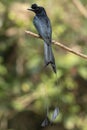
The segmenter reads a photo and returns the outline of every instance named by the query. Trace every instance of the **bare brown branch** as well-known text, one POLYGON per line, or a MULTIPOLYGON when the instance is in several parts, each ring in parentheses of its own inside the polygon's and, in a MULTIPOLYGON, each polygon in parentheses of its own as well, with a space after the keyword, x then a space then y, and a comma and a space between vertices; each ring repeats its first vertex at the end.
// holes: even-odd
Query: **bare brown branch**
POLYGON ((73 4, 74 4, 81 14, 82 15, 86 18, 87 18, 87 10, 82 4, 80 1, 81 0, 72 0, 73 4))
MULTIPOLYGON (((77 52, 70 48, 54 40, 52 40, 52 43, 58 46, 67 51, 72 53, 85 59, 87 59, 87 55, 85 55, 79 52, 77 52)), ((42 39, 39 35, 34 33, 30 31, 25 31, 25 33, 33 37, 42 39)))

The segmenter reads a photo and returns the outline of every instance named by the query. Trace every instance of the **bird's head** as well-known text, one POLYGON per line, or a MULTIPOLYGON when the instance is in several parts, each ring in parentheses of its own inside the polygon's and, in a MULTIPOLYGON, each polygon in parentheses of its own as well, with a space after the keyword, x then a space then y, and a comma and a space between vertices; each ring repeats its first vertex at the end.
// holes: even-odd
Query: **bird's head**
POLYGON ((43 7, 39 6, 36 4, 32 4, 30 9, 29 7, 28 10, 32 11, 37 14, 41 14, 45 13, 45 11, 43 7))

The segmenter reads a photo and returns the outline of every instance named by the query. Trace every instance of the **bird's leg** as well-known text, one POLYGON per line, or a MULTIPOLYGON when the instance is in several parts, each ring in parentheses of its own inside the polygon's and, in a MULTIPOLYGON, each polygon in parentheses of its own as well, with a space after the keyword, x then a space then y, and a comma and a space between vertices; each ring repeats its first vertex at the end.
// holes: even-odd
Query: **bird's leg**
POLYGON ((43 37, 39 34, 37 34, 40 36, 41 39, 43 37))

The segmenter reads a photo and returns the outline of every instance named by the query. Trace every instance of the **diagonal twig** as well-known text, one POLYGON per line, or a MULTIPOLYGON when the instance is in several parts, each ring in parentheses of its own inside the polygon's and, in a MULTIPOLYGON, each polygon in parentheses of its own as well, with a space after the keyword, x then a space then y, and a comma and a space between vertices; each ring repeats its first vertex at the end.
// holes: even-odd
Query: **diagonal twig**
MULTIPOLYGON (((77 52, 70 48, 54 40, 52 40, 52 43, 60 47, 65 50, 74 54, 82 58, 87 59, 87 55, 83 54, 79 52, 77 52)), ((25 33, 33 37, 42 39, 39 35, 30 31, 25 31, 25 33)))
POLYGON ((72 0, 73 3, 82 15, 86 18, 87 18, 87 10, 80 1, 81 0, 72 0))

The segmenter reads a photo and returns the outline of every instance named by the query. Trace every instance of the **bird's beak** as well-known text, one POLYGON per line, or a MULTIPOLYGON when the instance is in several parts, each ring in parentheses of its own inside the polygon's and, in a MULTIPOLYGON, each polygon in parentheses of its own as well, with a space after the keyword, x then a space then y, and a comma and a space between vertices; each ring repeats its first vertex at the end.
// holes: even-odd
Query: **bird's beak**
POLYGON ((30 8, 29 8, 26 10, 34 11, 34 9, 30 8))

